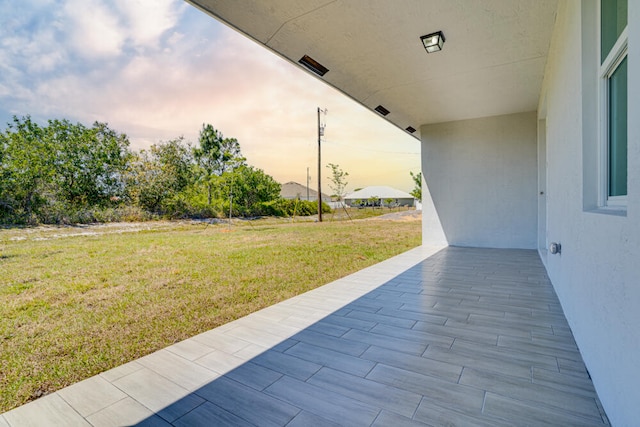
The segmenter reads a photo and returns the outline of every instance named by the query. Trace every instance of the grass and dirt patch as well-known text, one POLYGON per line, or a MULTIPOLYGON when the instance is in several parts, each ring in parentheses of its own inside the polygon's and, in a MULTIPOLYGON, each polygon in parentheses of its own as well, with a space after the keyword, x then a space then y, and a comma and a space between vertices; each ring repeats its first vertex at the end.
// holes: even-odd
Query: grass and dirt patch
POLYGON ((233 226, 188 222, 154 222, 135 225, 84 227, 49 227, 0 229, 0 391, 0 413, 83 379, 334 280, 419 245, 421 237, 419 221, 339 221, 319 223, 276 220, 236 221, 233 226))

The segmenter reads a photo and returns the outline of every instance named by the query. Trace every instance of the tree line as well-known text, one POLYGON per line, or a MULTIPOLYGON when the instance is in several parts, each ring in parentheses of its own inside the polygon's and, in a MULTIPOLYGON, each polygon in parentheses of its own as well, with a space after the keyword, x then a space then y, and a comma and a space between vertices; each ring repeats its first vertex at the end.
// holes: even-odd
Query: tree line
POLYGON ((314 202, 284 200, 280 196, 280 184, 262 170, 249 165, 242 155, 240 145, 235 138, 226 138, 210 124, 203 124, 197 145, 193 145, 182 137, 158 143, 138 152, 132 150, 127 136, 112 129, 105 123, 96 122, 90 127, 67 120, 49 120, 46 125, 39 125, 28 116, 22 118, 14 117, 0 137, 0 224, 48 224, 143 220, 157 218, 210 218, 227 216, 292 215, 310 215, 318 212, 314 202))

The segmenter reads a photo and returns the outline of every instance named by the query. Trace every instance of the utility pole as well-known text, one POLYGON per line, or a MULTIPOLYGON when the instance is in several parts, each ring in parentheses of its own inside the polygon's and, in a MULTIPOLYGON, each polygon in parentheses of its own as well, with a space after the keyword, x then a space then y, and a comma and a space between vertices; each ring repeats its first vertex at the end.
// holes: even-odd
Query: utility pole
POLYGON ((322 112, 326 114, 326 110, 321 110, 318 106, 317 110, 318 130, 318 221, 322 223, 322 204, 321 181, 321 138, 324 134, 324 125, 321 125, 320 114, 322 112))

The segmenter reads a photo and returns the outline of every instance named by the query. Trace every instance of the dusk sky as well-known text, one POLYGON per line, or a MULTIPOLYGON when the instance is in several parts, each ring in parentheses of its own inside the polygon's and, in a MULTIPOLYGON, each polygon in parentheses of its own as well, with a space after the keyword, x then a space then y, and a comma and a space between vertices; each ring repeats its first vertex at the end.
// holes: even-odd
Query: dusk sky
MULTIPOLYGON (((248 163, 262 169, 280 182, 296 181, 304 185, 309 166, 312 188, 317 187, 317 107, 328 109, 322 153, 323 177, 328 175, 327 162, 336 163, 349 173, 347 191, 370 185, 389 185, 405 191, 414 188, 409 173, 420 171, 420 143, 353 101, 262 47, 181 0, 0 0, 0 124, 4 130, 13 116, 30 116, 43 125, 47 119, 64 118, 90 126, 95 121, 107 122, 111 128, 129 136, 132 149, 139 150, 158 142, 182 136, 195 144, 203 123, 210 123, 227 137, 237 137, 248 163)), ((323 192, 329 192, 328 181, 323 181, 323 192)))

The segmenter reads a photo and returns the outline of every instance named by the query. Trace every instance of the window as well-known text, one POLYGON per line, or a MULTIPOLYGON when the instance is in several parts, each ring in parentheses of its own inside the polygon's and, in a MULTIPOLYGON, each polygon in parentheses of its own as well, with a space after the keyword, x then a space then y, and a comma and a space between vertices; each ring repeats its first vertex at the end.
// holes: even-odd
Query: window
POLYGON ((601 84, 601 98, 600 105, 601 111, 602 177, 601 205, 613 207, 626 207, 627 185, 627 35, 627 0, 601 0, 600 7, 600 61, 599 72, 601 84))

